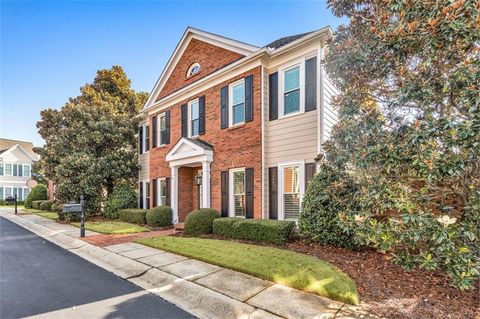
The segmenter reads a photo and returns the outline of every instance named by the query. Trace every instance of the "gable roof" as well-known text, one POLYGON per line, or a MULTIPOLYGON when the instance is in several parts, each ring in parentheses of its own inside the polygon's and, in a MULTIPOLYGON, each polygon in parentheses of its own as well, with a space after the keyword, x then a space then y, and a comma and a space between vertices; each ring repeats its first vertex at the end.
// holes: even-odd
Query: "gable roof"
POLYGON ((188 45, 190 41, 194 38, 246 56, 260 49, 261 48, 239 41, 218 35, 191 27, 188 27, 185 31, 157 81, 146 102, 144 108, 147 108, 150 104, 154 103, 159 94, 169 77, 188 45))
POLYGON ((32 160, 36 161, 38 160, 38 156, 33 150, 34 147, 32 142, 22 141, 18 140, 6 139, 0 138, 0 154, 3 154, 16 148, 18 148, 28 155, 32 160))
POLYGON ((300 34, 283 37, 271 42, 264 47, 268 48, 277 49, 292 42, 305 36, 315 31, 310 31, 312 32, 308 32, 300 34))

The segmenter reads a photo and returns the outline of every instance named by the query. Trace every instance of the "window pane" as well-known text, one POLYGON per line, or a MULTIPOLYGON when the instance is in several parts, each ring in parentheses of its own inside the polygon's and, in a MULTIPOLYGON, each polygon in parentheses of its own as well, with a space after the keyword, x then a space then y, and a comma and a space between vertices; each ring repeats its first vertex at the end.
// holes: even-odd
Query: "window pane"
POLYGON ((160 205, 166 205, 167 188, 166 187, 166 180, 160 180, 160 189, 159 187, 160 193, 160 205))
POLYGON ((10 197, 8 196, 12 196, 12 188, 8 187, 6 188, 5 189, 5 198, 10 197))
POLYGON ((23 176, 23 165, 19 165, 18 168, 18 176, 23 176))
POLYGON ((191 104, 191 118, 192 120, 200 118, 199 117, 199 105, 198 101, 191 104))
POLYGON ((284 193, 299 193, 300 189, 299 177, 300 175, 300 167, 298 166, 293 166, 289 167, 284 167, 284 177, 283 175, 284 183, 284 193))
POLYGON ((5 175, 7 176, 11 176, 12 174, 12 164, 5 164, 5 175))
POLYGON ((244 217, 245 215, 245 196, 243 195, 234 195, 234 208, 235 216, 238 217, 244 217))
POLYGON ((300 70, 298 66, 296 67, 286 71, 284 74, 284 92, 287 92, 296 89, 298 89, 300 85, 300 70))
MULTIPOLYGON (((3 176, 4 174, 4 164, 2 163, 0 163, 0 176, 3 176)), ((3 193, 3 188, 2 191, 3 193)))
POLYGON ((244 82, 243 82, 233 86, 232 91, 232 105, 236 105, 244 102, 245 98, 245 89, 244 82))
POLYGON ((18 176, 18 166, 17 164, 13 164, 13 176, 18 176))
POLYGON ((284 114, 286 114, 290 113, 297 112, 300 110, 300 91, 298 88, 297 90, 289 92, 284 94, 284 114))
POLYGON ((235 172, 233 173, 234 181, 234 188, 233 193, 236 194, 244 194, 245 190, 244 192, 245 175, 244 171, 238 171, 240 172, 235 172))
POLYGON ((199 135, 199 120, 198 118, 192 121, 192 134, 190 135, 195 136, 199 135))
POLYGON ((0 199, 4 199, 4 195, 3 192, 4 188, 2 187, 0 187, 0 199))
POLYGON ((300 208, 300 195, 298 194, 284 194, 284 214, 285 219, 298 219, 300 208))
POLYGON ((244 122, 245 116, 244 117, 245 112, 244 103, 242 103, 233 107, 233 124, 244 122))
POLYGON ((30 191, 30 189, 28 188, 24 188, 23 190, 24 196, 24 198, 25 200, 28 195, 30 191))
POLYGON ((30 166, 26 165, 24 167, 24 176, 30 177, 31 175, 30 170, 30 166))

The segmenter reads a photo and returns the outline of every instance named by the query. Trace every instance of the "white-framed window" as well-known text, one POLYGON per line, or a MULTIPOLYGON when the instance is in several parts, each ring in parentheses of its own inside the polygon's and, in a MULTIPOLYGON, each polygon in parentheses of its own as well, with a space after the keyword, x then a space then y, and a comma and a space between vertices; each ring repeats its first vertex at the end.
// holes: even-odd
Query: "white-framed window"
POLYGON ((229 85, 229 126, 234 126, 245 122, 245 81, 246 80, 242 79, 229 85))
POLYGON ((143 128, 143 153, 145 153, 149 152, 150 140, 150 136, 149 125, 143 125, 142 130, 143 128))
POLYGON ((31 165, 25 164, 23 166, 23 176, 27 177, 31 177, 31 165))
POLYGON ((26 199, 30 191, 30 188, 26 187, 24 188, 23 189, 23 196, 24 200, 26 199))
MULTIPOLYGON (((2 162, 0 162, 0 176, 3 176, 4 174, 4 163, 2 162)), ((2 192, 3 194, 3 190, 2 188, 2 192)))
POLYGON ((12 164, 5 164, 5 176, 12 176, 12 164))
POLYGON ((200 122, 199 117, 199 99, 194 99, 196 100, 189 101, 188 104, 188 119, 189 137, 195 137, 199 135, 199 126, 200 122))
POLYGON ((166 145, 167 130, 166 125, 166 115, 165 113, 161 113, 157 118, 158 123, 157 123, 159 135, 158 136, 159 145, 161 146, 166 145))
POLYGON ((145 180, 144 182, 143 180, 143 208, 145 209, 149 209, 150 207, 150 182, 149 180, 145 180))
POLYGON ((0 187, 0 199, 5 199, 4 194, 4 187, 0 187))
POLYGON ((17 164, 13 164, 13 174, 11 175, 15 176, 18 176, 18 166, 17 164))
POLYGON ((13 192, 12 187, 6 187, 4 188, 5 190, 5 198, 12 196, 13 196, 13 192))
POLYGON ((230 189, 230 209, 229 209, 231 217, 245 217, 246 212, 245 197, 245 168, 237 168, 235 169, 230 169, 229 173, 230 189))
POLYGON ((162 179, 158 179, 159 186, 158 189, 158 204, 159 206, 163 206, 166 205, 167 201, 167 187, 166 178, 160 178, 162 179))
POLYGON ((189 68, 187 72, 187 78, 192 76, 200 72, 201 68, 200 64, 198 63, 193 63, 189 68))
POLYGON ((304 162, 293 162, 279 165, 279 201, 278 205, 279 209, 279 219, 288 220, 297 220, 300 213, 301 205, 305 189, 304 184, 304 162))
POLYGON ((304 103, 305 99, 305 56, 299 60, 297 60, 292 64, 290 64, 279 69, 279 95, 278 99, 279 103, 279 118, 285 117, 301 113, 303 113, 305 109, 304 103))

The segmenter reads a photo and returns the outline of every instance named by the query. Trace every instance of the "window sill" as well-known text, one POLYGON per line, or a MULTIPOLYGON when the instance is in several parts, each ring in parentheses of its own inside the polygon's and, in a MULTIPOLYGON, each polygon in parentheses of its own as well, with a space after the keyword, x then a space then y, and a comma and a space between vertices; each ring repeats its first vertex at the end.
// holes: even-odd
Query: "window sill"
POLYGON ((163 144, 161 145, 160 145, 154 148, 155 150, 158 149, 166 148, 168 144, 163 144))
POLYGON ((227 131, 231 131, 237 129, 242 128, 246 126, 246 123, 240 123, 242 124, 238 124, 234 126, 231 126, 225 129, 227 131))

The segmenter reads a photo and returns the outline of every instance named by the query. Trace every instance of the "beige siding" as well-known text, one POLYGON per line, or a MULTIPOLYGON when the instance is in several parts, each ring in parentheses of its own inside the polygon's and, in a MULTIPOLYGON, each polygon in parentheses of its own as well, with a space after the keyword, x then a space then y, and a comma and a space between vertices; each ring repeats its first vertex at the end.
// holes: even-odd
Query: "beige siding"
POLYGON ((334 96, 338 94, 338 92, 333 85, 325 71, 325 70, 322 66, 323 90, 323 139, 321 140, 325 141, 329 139, 331 132, 332 128, 337 120, 337 112, 332 106, 331 102, 334 96))
POLYGON ((139 155, 139 163, 140 167, 139 172, 139 179, 140 181, 149 179, 149 172, 150 166, 149 155, 148 153, 146 154, 139 155))

